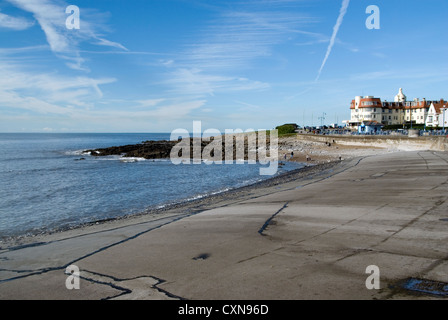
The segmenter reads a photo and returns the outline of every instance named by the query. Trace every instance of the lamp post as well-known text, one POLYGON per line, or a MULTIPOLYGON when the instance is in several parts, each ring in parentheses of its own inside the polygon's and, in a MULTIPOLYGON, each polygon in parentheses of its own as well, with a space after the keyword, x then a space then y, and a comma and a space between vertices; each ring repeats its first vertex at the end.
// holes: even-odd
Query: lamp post
POLYGON ((445 134, 445 113, 447 109, 445 108, 440 109, 442 110, 442 117, 443 121, 442 119, 443 127, 443 131, 445 134))
POLYGON ((325 117, 326 113, 323 113, 322 117, 319 117, 319 118, 321 121, 321 127, 323 127, 323 122, 325 119, 325 117))

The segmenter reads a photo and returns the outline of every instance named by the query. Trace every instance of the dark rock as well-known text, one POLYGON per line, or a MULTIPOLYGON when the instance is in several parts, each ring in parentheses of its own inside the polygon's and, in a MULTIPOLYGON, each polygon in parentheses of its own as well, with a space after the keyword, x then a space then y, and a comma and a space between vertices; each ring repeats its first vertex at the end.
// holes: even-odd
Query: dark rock
MULTIPOLYGON (((85 151, 96 157, 96 156, 103 157, 101 156, 119 155, 125 157, 136 157, 148 159, 169 159, 172 148, 180 141, 171 141, 163 140, 161 141, 145 141, 139 144, 132 145, 116 146, 105 148, 94 149, 85 151)), ((215 140, 213 138, 209 140, 200 140, 201 154, 206 159, 214 156, 214 150, 211 150, 210 154, 203 154, 203 149, 215 140)), ((255 142, 250 146, 246 135, 244 143, 244 159, 248 159, 249 154, 248 150, 256 150, 255 142)), ((236 161, 237 155, 237 143, 235 137, 233 139, 233 146, 232 159, 236 161)), ((225 146, 225 140, 223 137, 222 142, 222 160, 225 160, 226 153, 225 146)), ((193 158, 193 142, 199 138, 190 139, 190 158, 193 158)), ((265 143, 269 148, 269 135, 265 143)), ((179 157, 182 157, 181 152, 179 152, 179 157)))

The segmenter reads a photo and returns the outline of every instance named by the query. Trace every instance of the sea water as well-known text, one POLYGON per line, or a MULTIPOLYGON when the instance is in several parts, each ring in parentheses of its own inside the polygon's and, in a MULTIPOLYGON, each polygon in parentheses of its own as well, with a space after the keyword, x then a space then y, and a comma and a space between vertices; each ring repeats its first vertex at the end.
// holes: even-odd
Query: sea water
MULTIPOLYGON (((168 159, 158 160, 130 159, 119 156, 95 157, 83 153, 86 149, 91 149, 140 143, 147 140, 169 140, 170 133, 87 134, 25 133, 0 133, 0 239, 13 236, 43 232, 142 212, 148 209, 160 207, 172 203, 192 200, 243 186, 268 178, 259 174, 260 165, 247 164, 175 165, 168 159)), ((290 170, 298 168, 299 164, 287 163, 279 169, 278 174, 290 170)))

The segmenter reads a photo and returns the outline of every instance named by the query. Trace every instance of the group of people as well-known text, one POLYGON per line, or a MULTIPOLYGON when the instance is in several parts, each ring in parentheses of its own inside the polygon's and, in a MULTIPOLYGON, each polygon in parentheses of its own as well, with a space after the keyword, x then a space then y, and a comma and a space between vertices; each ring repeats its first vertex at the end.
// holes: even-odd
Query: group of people
MULTIPOLYGON (((306 155, 306 161, 311 161, 311 157, 308 155, 306 155)), ((294 154, 293 150, 290 154, 290 159, 293 159, 294 155, 294 154)), ((284 156, 284 160, 287 160, 287 155, 285 152, 284 156)))
MULTIPOLYGON (((311 157, 307 154, 306 156, 306 160, 307 162, 311 161, 311 157)), ((292 151, 290 154, 290 159, 293 159, 294 154, 292 151)), ((284 155, 284 159, 286 162, 287 158, 287 153, 285 153, 284 155)), ((339 155, 339 161, 342 161, 342 157, 343 156, 339 155)))
MULTIPOLYGON (((292 153, 291 151, 290 158, 291 159, 292 159, 294 155, 293 151, 292 153)), ((287 154, 285 152, 284 156, 284 160, 288 159, 287 158, 287 154)))

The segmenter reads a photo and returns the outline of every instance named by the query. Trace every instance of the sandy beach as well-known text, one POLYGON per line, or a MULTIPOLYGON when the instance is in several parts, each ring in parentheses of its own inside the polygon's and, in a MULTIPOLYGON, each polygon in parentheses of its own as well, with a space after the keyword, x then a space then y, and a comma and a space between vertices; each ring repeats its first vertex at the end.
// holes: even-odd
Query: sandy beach
POLYGON ((279 158, 294 152, 293 160, 310 164, 306 167, 261 183, 196 201, 123 219, 100 222, 61 232, 14 239, 0 244, 0 299, 239 299, 443 299, 446 295, 407 289, 409 281, 415 279, 425 280, 425 287, 443 288, 448 275, 446 229, 448 189, 446 139, 435 149, 433 141, 404 140, 380 143, 350 142, 332 137, 296 137, 282 138, 279 147, 279 158), (80 271, 80 289, 68 290, 66 267, 74 264, 80 271), (377 266, 380 272, 380 289, 368 289, 366 267, 377 266))

